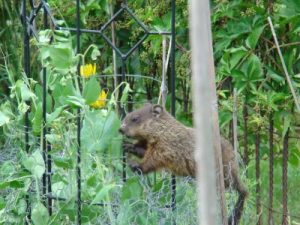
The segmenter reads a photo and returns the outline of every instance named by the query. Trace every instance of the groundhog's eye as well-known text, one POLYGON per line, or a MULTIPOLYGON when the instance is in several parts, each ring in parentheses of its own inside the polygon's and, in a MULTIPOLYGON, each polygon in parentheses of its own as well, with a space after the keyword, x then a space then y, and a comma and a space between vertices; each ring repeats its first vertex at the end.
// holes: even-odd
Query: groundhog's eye
POLYGON ((134 116, 136 117, 132 117, 131 120, 133 122, 138 122, 139 118, 138 116, 134 116))

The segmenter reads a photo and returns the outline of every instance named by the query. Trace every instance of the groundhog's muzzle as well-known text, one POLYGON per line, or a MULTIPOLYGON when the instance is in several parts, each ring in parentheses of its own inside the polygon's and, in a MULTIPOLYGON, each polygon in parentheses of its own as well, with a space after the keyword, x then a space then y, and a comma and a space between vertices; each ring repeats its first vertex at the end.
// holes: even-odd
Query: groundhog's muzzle
POLYGON ((119 129, 119 132, 122 134, 126 133, 125 132, 125 126, 126 125, 122 124, 119 129))

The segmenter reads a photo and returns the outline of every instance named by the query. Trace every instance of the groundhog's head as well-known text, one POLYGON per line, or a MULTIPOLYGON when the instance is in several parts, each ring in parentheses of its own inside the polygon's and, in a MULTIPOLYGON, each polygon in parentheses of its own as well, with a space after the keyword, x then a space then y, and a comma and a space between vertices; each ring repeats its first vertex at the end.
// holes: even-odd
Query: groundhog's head
POLYGON ((150 133, 155 132, 155 126, 156 122, 159 122, 159 120, 165 113, 165 111, 162 106, 158 105, 153 105, 148 103, 143 106, 143 107, 132 112, 126 115, 126 116, 123 120, 121 126, 119 130, 120 132, 128 137, 135 138, 146 138, 148 137, 150 133))

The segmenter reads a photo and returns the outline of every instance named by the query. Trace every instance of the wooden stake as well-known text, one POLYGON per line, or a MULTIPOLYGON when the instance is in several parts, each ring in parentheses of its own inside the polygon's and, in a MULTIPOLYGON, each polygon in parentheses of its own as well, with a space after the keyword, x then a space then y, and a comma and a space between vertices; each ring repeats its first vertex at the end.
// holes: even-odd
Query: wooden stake
POLYGON ((197 165, 197 179, 199 212, 199 224, 208 225, 212 225, 227 224, 227 220, 224 193, 223 168, 221 154, 220 138, 218 122, 217 101, 215 81, 214 65, 212 45, 212 41, 209 2, 208 0, 191 0, 189 9, 190 19, 190 37, 192 53, 192 75, 193 101, 196 142, 196 149, 195 154, 197 165), (222 214, 220 220, 219 210, 219 206, 217 202, 217 192, 216 183, 220 194, 222 214))

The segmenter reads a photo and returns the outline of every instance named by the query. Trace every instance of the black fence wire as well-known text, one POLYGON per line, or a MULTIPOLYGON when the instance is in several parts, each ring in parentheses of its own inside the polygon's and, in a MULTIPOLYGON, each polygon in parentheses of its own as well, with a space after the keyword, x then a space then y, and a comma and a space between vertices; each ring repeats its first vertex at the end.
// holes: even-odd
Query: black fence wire
MULTIPOLYGON (((51 9, 46 0, 41 0, 36 6, 33 0, 22 0, 20 14, 24 32, 24 69, 26 77, 31 79, 30 62, 30 38, 35 37, 38 41, 38 33, 34 24, 34 21, 38 14, 43 13, 43 25, 45 29, 65 30, 76 33, 76 53, 80 55, 81 49, 80 42, 82 33, 99 34, 106 42, 117 54, 121 60, 121 81, 125 81, 126 75, 126 62, 128 58, 146 39, 150 35, 167 35, 171 36, 171 88, 171 114, 175 117, 175 76, 176 78, 175 68, 175 0, 171 0, 171 32, 150 30, 145 24, 136 17, 133 11, 129 8, 127 4, 123 3, 120 8, 99 30, 85 29, 81 27, 80 18, 80 0, 76 0, 76 28, 59 26, 57 21, 52 14, 51 9), (136 22, 145 33, 138 42, 131 47, 128 51, 124 53, 106 36, 104 32, 108 26, 116 20, 121 14, 126 12, 136 22), (27 9, 31 9, 28 14, 27 9)), ((51 145, 47 141, 46 136, 49 131, 46 124, 47 86, 47 70, 43 67, 42 74, 42 122, 43 126, 42 141, 43 157, 45 165, 46 171, 43 175, 42 180, 42 199, 44 204, 47 208, 50 216, 52 214, 53 200, 66 201, 66 199, 52 195, 52 183, 51 179, 53 174, 52 168, 51 149, 51 145)), ((81 224, 82 204, 91 204, 81 200, 81 130, 82 123, 80 107, 78 108, 76 121, 77 125, 77 163, 76 168, 77 184, 77 198, 75 202, 77 205, 77 224, 81 224)), ((25 128, 24 132, 25 136, 25 149, 28 154, 30 148, 29 141, 30 126, 29 117, 29 109, 25 114, 25 128)), ((171 181, 171 204, 166 206, 166 208, 171 208, 174 213, 176 206, 176 179, 172 174, 171 181)), ((29 193, 25 196, 27 207, 27 215, 25 220, 25 224, 29 224, 31 220, 31 206, 29 193)), ((123 150, 122 165, 123 163, 122 175, 123 181, 126 182, 127 175, 126 172, 126 157, 123 150)), ((80 64, 78 64, 78 81, 80 89, 82 88, 80 82, 80 64)), ((98 203, 92 204, 101 206, 112 205, 116 203, 98 203)), ((125 110, 121 110, 121 119, 124 115, 125 110)), ((177 224, 174 219, 172 224, 177 224)), ((26 104, 30 106, 30 101, 26 104)), ((120 91, 122 92, 122 87, 120 91)))

